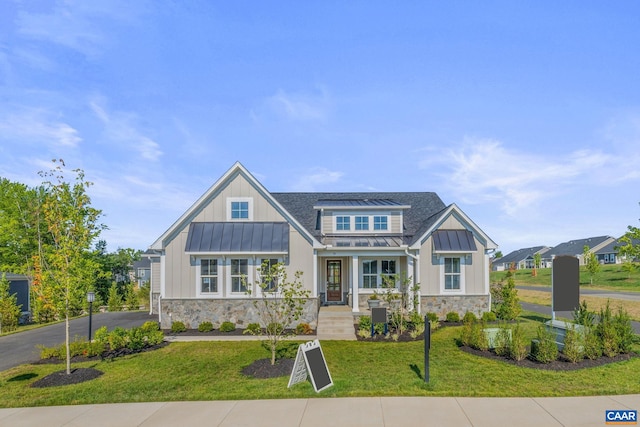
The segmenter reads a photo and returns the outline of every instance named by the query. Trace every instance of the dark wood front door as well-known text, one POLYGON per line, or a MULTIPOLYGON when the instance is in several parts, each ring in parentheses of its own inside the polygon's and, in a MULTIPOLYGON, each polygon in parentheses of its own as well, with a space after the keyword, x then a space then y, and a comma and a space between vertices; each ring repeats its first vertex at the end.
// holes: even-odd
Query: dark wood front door
POLYGON ((327 260, 327 302, 338 302, 342 301, 341 271, 341 260, 327 260))

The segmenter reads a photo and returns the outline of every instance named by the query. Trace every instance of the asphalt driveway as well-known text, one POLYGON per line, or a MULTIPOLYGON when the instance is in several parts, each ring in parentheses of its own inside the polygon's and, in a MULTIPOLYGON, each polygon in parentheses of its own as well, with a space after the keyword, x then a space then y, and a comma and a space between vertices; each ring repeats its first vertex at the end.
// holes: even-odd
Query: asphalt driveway
MULTIPOLYGON (((0 372, 24 363, 30 363, 39 359, 39 349, 35 346, 40 345, 52 347, 65 342, 65 323, 60 323, 14 334, 0 337, 0 372)), ((93 332, 101 326, 106 326, 110 331, 117 326, 128 328, 141 325, 146 321, 157 321, 157 315, 151 315, 143 311, 130 312, 97 313, 92 316, 92 328, 93 332)), ((70 321, 70 337, 80 336, 86 339, 88 335, 89 317, 82 317, 70 321)))

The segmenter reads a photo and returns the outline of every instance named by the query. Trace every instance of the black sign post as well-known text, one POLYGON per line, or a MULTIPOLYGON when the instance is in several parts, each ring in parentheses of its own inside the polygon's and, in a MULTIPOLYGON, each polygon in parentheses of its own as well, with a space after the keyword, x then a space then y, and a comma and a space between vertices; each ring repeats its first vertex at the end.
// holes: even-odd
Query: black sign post
POLYGON ((554 258, 552 264, 552 319, 555 320, 555 312, 560 311, 574 311, 579 305, 580 292, 579 283, 579 261, 576 257, 563 255, 554 258))
POLYGON ((430 342, 431 336, 431 331, 429 319, 425 316, 424 346, 425 360, 425 383, 429 383, 430 378, 429 365, 430 361, 429 360, 430 342))

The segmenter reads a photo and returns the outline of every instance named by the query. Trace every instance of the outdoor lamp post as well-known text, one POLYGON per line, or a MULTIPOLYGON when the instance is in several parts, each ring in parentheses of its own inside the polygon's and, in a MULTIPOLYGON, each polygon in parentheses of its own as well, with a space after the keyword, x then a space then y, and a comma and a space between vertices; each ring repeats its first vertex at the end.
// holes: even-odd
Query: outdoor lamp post
POLYGON ((88 341, 91 342, 92 336, 92 306, 95 299, 95 292, 88 292, 87 295, 87 300, 89 303, 89 326, 88 341))

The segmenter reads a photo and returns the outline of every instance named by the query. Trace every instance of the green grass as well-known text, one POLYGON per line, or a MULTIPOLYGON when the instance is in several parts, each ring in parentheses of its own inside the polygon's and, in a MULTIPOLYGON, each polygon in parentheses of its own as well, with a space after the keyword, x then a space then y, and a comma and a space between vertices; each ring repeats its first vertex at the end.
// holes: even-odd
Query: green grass
MULTIPOLYGON (((629 277, 629 273, 623 270, 621 265, 602 265, 599 273, 594 276, 593 281, 593 285, 591 285, 591 279, 589 274, 584 266, 580 266, 580 286, 595 289, 600 289, 622 291, 633 291, 640 292, 640 271, 634 271, 629 277)), ((538 276, 533 278, 531 269, 524 269, 516 270, 514 278, 516 285, 551 286, 551 268, 537 269, 538 276)), ((503 271, 497 272, 493 270, 490 274, 490 279, 492 283, 498 282, 504 279, 507 272, 503 271)))
MULTIPOLYGON (((255 361, 269 356, 258 341, 173 343, 159 350, 130 356, 110 362, 86 362, 72 367, 95 367, 105 373, 99 378, 82 384, 48 388, 30 388, 31 383, 53 372, 63 369, 63 365, 24 365, 0 373, 0 406, 9 407, 153 401, 177 401, 368 396, 563 396, 631 394, 640 393, 640 384, 637 380, 637 373, 640 369, 640 358, 600 367, 567 372, 557 372, 524 368, 471 355, 459 350, 455 342, 460 332, 460 327, 448 327, 435 331, 432 336, 430 383, 424 384, 424 365, 423 342, 401 343, 388 342, 376 343, 337 341, 322 341, 322 347, 335 385, 317 395, 308 381, 287 389, 288 376, 268 380, 247 378, 241 374, 241 369, 255 361)), ((526 312, 523 317, 529 335, 533 338, 540 315, 526 312)))

